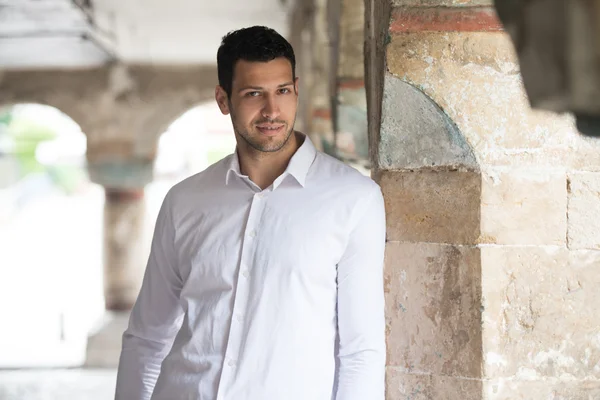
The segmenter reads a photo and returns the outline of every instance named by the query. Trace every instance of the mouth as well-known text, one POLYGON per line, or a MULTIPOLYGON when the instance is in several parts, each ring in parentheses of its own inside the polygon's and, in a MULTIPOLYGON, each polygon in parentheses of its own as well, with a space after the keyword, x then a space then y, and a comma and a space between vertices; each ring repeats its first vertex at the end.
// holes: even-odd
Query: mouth
POLYGON ((274 136, 282 132, 285 126, 284 124, 261 124, 256 126, 260 133, 267 136, 274 136))

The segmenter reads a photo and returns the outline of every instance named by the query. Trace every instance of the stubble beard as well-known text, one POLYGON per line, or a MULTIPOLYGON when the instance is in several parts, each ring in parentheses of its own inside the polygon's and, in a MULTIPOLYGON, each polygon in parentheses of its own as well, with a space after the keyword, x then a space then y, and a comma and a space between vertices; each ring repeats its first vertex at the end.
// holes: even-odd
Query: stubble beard
MULTIPOLYGON (((280 143, 266 142, 268 143, 262 143, 257 140, 253 140, 252 135, 246 130, 240 129, 236 123, 236 119, 235 115, 232 111, 230 114, 234 131, 240 137, 253 149, 259 152, 264 153, 272 153, 277 152, 284 148, 289 141, 294 130, 295 120, 292 124, 288 129, 284 138, 280 143)), ((288 123, 281 121, 276 122, 279 123, 283 123, 288 128, 288 123)), ((261 135, 258 132, 257 135, 261 135)))

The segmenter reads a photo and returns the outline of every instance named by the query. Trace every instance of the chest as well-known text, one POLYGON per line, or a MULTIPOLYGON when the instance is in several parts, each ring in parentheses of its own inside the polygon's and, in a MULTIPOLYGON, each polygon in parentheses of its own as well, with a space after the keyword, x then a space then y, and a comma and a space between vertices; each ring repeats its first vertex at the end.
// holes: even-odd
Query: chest
POLYGON ((348 235, 347 226, 350 210, 342 202, 318 192, 299 189, 268 193, 251 193, 244 196, 225 197, 217 201, 207 197, 206 201, 199 201, 196 208, 188 210, 178 232, 176 245, 181 273, 185 280, 191 276, 203 282, 227 282, 233 279, 241 268, 251 269, 254 276, 295 275, 305 279, 335 279, 336 266, 345 249, 348 235))

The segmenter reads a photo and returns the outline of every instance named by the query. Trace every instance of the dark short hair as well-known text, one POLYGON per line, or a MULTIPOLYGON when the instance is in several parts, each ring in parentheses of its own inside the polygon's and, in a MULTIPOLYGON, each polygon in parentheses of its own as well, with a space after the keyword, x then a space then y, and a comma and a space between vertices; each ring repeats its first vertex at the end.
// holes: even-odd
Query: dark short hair
POLYGON ((295 57, 293 49, 289 42, 273 29, 262 26, 254 26, 233 31, 224 36, 217 53, 217 61, 219 85, 223 88, 229 97, 231 97, 234 69, 236 64, 239 60, 243 60, 253 62, 267 62, 283 56, 291 62, 293 78, 295 78, 295 57))

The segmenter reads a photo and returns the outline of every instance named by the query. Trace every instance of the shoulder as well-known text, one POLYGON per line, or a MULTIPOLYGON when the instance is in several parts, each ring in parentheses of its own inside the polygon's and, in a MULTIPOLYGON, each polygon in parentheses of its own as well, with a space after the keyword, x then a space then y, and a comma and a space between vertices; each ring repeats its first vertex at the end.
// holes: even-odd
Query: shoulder
POLYGON ((370 178, 347 164, 327 154, 317 151, 314 162, 309 175, 312 182, 325 185, 333 190, 338 191, 343 195, 359 198, 370 197, 380 192, 380 188, 378 184, 370 178))
POLYGON ((174 185, 168 192, 165 201, 169 203, 173 208, 178 208, 191 202, 195 202, 201 197, 219 188, 225 186, 225 180, 227 171, 232 155, 230 155, 211 165, 204 170, 185 179, 174 185))

